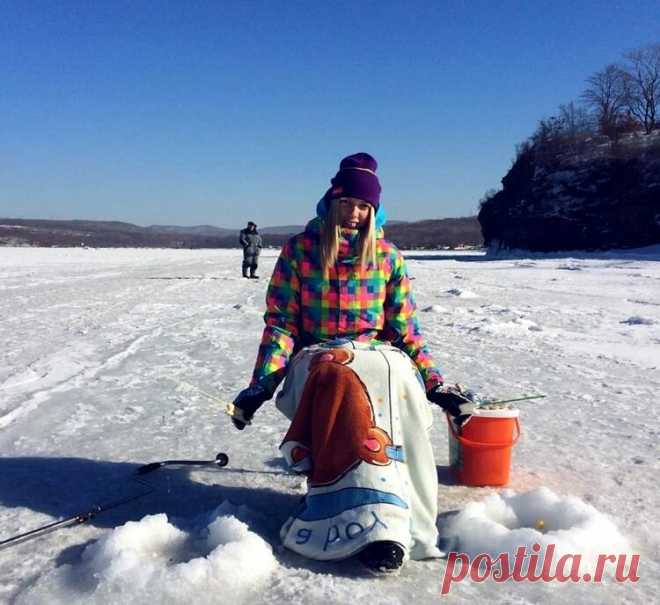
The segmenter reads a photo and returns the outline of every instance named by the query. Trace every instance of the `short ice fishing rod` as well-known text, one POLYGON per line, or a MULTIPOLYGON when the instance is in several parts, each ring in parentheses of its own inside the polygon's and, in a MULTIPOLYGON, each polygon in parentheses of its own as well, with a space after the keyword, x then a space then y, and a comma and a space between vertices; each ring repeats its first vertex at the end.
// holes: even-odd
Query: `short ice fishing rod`
POLYGON ((14 546, 31 539, 43 536, 56 530, 86 523, 94 518, 99 514, 144 497, 156 491, 156 488, 140 478, 145 475, 167 466, 200 466, 225 467, 229 461, 228 455, 220 451, 213 460, 167 460, 149 463, 136 468, 135 475, 129 478, 147 489, 139 494, 97 505, 87 511, 72 516, 14 536, 0 541, 0 550, 14 546))
POLYGON ((524 401, 534 399, 545 398, 546 396, 542 394, 538 394, 536 395, 532 395, 500 400, 491 400, 485 399, 478 402, 477 406, 496 405, 500 405, 513 402, 524 401))
POLYGON ((216 455, 215 460, 166 460, 149 463, 141 466, 135 471, 137 475, 144 475, 154 471, 165 466, 206 466, 225 467, 229 461, 227 454, 221 452, 216 455))
POLYGON ((224 412, 232 418, 246 425, 251 425, 251 420, 246 418, 245 417, 242 410, 231 402, 227 402, 220 399, 214 395, 203 390, 199 387, 190 383, 184 382, 180 382, 179 385, 194 389, 209 400, 217 404, 220 404, 223 408, 224 412))

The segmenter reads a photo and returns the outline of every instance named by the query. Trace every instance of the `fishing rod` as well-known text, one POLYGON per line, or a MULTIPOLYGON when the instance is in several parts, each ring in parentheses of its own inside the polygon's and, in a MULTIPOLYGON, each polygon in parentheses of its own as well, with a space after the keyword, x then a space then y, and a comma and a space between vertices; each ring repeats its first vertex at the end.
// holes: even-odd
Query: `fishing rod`
POLYGON ((500 405, 514 402, 530 400, 535 399, 545 398, 546 396, 542 394, 535 395, 525 396, 519 397, 500 400, 488 400, 488 399, 480 401, 476 406, 495 405, 500 405))
POLYGON ((147 496, 157 491, 157 488, 143 479, 141 477, 164 467, 175 466, 187 466, 221 468, 229 472, 259 474, 266 474, 293 477, 298 475, 282 471, 275 471, 239 468, 224 468, 230 463, 227 453, 219 452, 213 460, 167 460, 152 462, 138 467, 129 479, 147 488, 142 493, 96 505, 86 511, 17 535, 0 541, 0 551, 31 539, 37 538, 63 528, 84 524, 95 518, 99 514, 147 496))
POLYGON ((0 550, 17 545, 30 539, 40 537, 57 530, 63 528, 86 523, 94 518, 99 514, 125 504, 146 496, 156 491, 154 487, 139 479, 132 478, 147 488, 143 493, 97 505, 93 507, 89 510, 72 516, 11 537, 0 541, 0 550))
POLYGON ((102 513, 147 496, 157 491, 155 487, 142 479, 140 477, 167 466, 209 466, 219 468, 225 467, 229 461, 228 455, 220 451, 213 460, 166 460, 149 463, 137 468, 129 479, 138 483, 146 488, 142 493, 96 505, 88 510, 11 537, 0 541, 0 550, 14 546, 31 539, 41 537, 59 529, 87 523, 98 515, 102 513))
POLYGON ((229 461, 228 455, 220 451, 213 460, 168 460, 152 462, 139 467, 135 471, 137 475, 142 475, 147 474, 165 466, 200 466, 225 467, 229 461))
POLYGON ((198 391, 198 392, 209 400, 222 406, 225 413, 232 418, 246 425, 250 425, 252 424, 250 419, 246 419, 241 409, 233 404, 234 403, 224 401, 212 394, 207 392, 199 387, 190 383, 184 382, 179 382, 180 385, 192 388, 198 391))

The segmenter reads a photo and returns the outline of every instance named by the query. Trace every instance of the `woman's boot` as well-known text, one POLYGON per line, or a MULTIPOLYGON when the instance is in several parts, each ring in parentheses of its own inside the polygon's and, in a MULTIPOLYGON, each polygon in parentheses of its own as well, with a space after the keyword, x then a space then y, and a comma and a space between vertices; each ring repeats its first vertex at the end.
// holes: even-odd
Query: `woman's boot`
POLYGON ((402 547, 395 542, 389 541, 379 541, 368 544, 358 555, 358 560, 371 572, 375 574, 388 574, 397 573, 403 565, 404 557, 404 551, 402 547))

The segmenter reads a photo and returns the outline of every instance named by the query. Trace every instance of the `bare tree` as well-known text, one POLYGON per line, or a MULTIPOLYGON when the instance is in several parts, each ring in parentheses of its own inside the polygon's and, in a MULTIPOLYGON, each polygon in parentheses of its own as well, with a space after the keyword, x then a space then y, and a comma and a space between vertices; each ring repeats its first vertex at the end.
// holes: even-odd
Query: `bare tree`
POLYGON ((537 128, 530 138, 536 160, 542 164, 553 164, 559 160, 561 155, 568 150, 566 143, 563 124, 561 118, 554 116, 539 120, 537 128))
POLYGON ((562 130, 566 145, 575 153, 582 153, 587 138, 596 132, 593 124, 593 120, 586 108, 572 101, 567 104, 560 105, 559 110, 559 119, 562 125, 562 130))
POLYGON ((590 116, 584 107, 576 104, 572 101, 567 104, 560 105, 559 110, 559 116, 563 126, 566 135, 571 138, 575 138, 581 135, 592 133, 592 126, 590 116))
POLYGON ((596 73, 586 80, 588 85, 581 98, 595 110, 601 132, 611 138, 617 138, 619 131, 618 127, 627 104, 628 94, 628 76, 622 68, 611 63, 603 70, 596 73))
POLYGON ((657 126, 660 112, 660 44, 654 44, 625 54, 627 61, 626 68, 627 106, 629 111, 644 127, 647 135, 657 126))

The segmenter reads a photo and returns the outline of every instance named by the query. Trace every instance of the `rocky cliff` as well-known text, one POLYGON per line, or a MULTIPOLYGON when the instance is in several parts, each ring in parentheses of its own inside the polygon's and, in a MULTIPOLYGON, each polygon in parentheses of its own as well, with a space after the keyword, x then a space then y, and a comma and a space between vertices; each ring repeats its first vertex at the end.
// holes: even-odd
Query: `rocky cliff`
POLYGON ((509 172, 502 180, 503 189, 484 201, 478 216, 486 245, 493 247, 548 251, 582 249, 587 250, 640 247, 660 242, 660 131, 646 136, 632 135, 614 144, 610 140, 596 139, 582 142, 579 149, 563 145, 551 146, 528 145, 522 149, 509 172))

